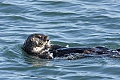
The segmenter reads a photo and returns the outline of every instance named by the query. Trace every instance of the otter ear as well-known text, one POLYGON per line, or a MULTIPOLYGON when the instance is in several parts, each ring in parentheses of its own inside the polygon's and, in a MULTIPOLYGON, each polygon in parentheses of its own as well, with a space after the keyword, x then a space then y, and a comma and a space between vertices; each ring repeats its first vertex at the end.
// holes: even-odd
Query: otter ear
POLYGON ((49 36, 45 36, 44 39, 45 41, 49 41, 49 36))

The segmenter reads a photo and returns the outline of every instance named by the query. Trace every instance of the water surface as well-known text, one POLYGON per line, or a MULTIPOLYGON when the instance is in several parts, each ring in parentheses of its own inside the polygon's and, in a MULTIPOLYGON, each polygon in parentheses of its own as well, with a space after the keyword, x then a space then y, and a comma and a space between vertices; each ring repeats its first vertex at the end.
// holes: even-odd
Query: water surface
POLYGON ((21 48, 22 45, 25 40, 30 34, 35 33, 42 33, 50 36, 51 42, 51 43, 56 44, 58 44, 64 46, 68 45, 71 47, 77 46, 78 47, 85 47, 104 46, 109 48, 112 49, 120 48, 120 1, 118 0, 0 0, 0 76, 1 74, 0 79, 5 80, 22 80, 34 80, 32 79, 38 80, 42 79, 43 80, 119 80, 120 76, 120 60, 106 57, 98 58, 85 58, 77 60, 66 60, 62 59, 48 60, 42 60, 33 58, 25 54, 25 53, 21 48))

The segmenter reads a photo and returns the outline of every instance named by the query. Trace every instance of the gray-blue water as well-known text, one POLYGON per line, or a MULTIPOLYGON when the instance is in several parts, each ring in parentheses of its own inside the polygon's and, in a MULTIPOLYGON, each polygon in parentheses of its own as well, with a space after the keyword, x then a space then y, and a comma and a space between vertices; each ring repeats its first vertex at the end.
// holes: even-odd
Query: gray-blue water
POLYGON ((58 44, 64 46, 68 45, 71 47, 77 46, 78 47, 88 47, 101 46, 105 46, 111 49, 113 49, 120 48, 120 0, 0 0, 0 80, 119 80, 120 78, 120 59, 108 58, 109 57, 93 58, 86 58, 75 60, 66 60, 62 59, 48 60, 41 60, 29 57, 30 56, 25 55, 24 51, 22 51, 21 47, 23 43, 28 36, 33 33, 42 33, 48 35, 49 35, 50 39, 51 39, 51 43, 56 44, 58 44))

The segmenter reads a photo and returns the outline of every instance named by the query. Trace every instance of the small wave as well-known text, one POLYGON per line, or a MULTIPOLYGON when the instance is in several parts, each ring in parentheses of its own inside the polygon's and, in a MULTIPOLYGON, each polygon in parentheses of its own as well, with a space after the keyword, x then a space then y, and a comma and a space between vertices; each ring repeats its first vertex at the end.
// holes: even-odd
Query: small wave
POLYGON ((43 12, 40 14, 47 16, 63 16, 74 15, 76 13, 71 13, 67 12, 69 13, 65 12, 43 12))
POLYGON ((0 3, 1 8, 3 6, 12 6, 12 4, 9 4, 1 2, 0 3))
POLYGON ((0 7, 1 13, 8 13, 6 14, 11 13, 16 14, 14 13, 19 14, 25 12, 26 12, 26 7, 24 6, 25 7, 13 4, 5 3, 0 3, 0 7))
POLYGON ((3 20, 9 20, 10 21, 11 20, 15 22, 18 21, 22 21, 25 22, 23 21, 28 22, 33 22, 35 20, 33 20, 21 15, 1 15, 0 18, 3 20))

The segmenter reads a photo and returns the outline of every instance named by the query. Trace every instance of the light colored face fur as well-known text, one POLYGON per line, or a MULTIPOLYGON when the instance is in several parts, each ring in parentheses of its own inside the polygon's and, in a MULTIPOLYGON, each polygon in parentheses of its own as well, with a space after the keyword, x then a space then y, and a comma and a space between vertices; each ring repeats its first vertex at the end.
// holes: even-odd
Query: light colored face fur
POLYGON ((33 42, 34 47, 33 48, 33 52, 39 52, 44 49, 44 50, 48 50, 50 45, 50 41, 48 40, 47 39, 47 35, 46 37, 42 36, 39 35, 39 38, 37 37, 38 38, 34 37, 30 40, 33 42))
POLYGON ((25 45, 25 47, 27 50, 28 51, 32 53, 42 53, 49 50, 50 46, 50 41, 48 36, 41 34, 34 34, 30 36, 29 36, 24 45, 25 45))

